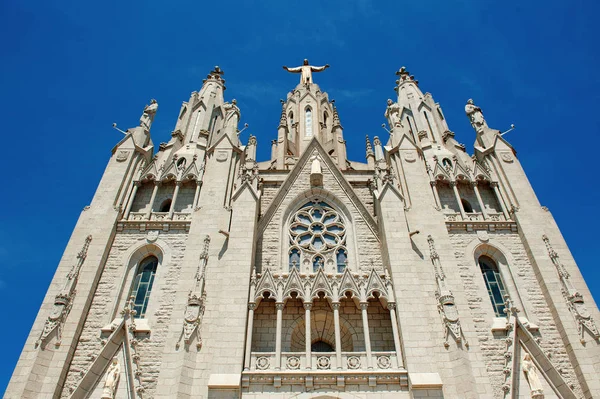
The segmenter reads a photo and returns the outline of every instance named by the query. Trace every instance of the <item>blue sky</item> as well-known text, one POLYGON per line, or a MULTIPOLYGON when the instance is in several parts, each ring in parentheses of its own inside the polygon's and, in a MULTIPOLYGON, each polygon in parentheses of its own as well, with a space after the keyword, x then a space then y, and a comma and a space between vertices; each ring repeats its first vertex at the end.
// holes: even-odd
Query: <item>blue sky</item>
POLYGON ((464 113, 464 104, 471 96, 482 109, 490 126, 504 131, 513 122, 518 128, 506 136, 515 148, 540 201, 552 211, 594 295, 600 301, 600 284, 596 258, 599 184, 588 174, 597 169, 595 152, 585 153, 598 141, 600 97, 598 3, 593 1, 373 1, 247 1, 243 2, 159 1, 52 2, 3 0, 0 4, 0 107, 2 111, 4 152, 0 164, 6 172, 0 202, 0 292, 5 322, 0 341, 6 343, 0 362, 0 392, 6 386, 42 299, 82 208, 89 203, 114 145, 122 136, 110 126, 115 121, 122 128, 133 127, 149 98, 156 98, 160 105, 152 130, 154 142, 168 141, 182 103, 216 64, 225 71, 227 99, 237 98, 243 122, 251 126, 241 137, 258 136, 260 160, 267 159, 278 125, 281 98, 297 84, 298 76, 285 73, 281 65, 296 66, 305 58, 318 65, 329 63, 332 68, 315 76, 315 81, 336 100, 351 159, 364 161, 364 136, 386 136, 381 127, 387 98, 394 96, 394 72, 404 64, 442 107, 451 129, 470 150, 475 136, 464 113))

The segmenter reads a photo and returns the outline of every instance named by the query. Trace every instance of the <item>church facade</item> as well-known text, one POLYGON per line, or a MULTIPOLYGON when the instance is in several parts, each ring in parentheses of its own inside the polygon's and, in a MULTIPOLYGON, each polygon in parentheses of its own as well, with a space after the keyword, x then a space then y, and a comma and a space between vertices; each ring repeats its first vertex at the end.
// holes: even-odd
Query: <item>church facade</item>
POLYGON ((480 108, 470 99, 464 109, 476 133, 473 156, 454 137, 438 104, 403 67, 396 74, 396 100, 381 104, 389 125, 387 138, 366 138, 365 163, 348 160, 341 119, 333 100, 313 81, 313 74, 327 69, 305 63, 286 71, 300 74, 300 82, 283 101, 276 138, 271 142, 271 158, 260 163, 256 158, 257 138, 251 136, 245 145, 239 138, 240 111, 235 101, 225 102, 223 71, 216 66, 182 107, 169 141, 155 148, 149 133, 159 104, 153 100, 144 110, 139 126, 130 129, 115 147, 91 204, 82 211, 6 391, 5 398, 463 398, 600 398, 600 313, 550 212, 540 204, 511 145, 494 129, 489 127, 480 108))

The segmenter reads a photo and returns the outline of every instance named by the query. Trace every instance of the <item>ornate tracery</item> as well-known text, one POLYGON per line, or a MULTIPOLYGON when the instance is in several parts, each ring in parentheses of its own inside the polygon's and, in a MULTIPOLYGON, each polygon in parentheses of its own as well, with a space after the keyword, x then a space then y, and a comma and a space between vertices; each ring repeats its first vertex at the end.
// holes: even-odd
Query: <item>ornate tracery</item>
POLYGON ((325 202, 316 199, 306 203, 292 216, 289 226, 289 243, 290 247, 288 254, 290 271, 293 267, 300 271, 310 271, 315 272, 321 267, 336 270, 339 274, 344 271, 348 262, 348 252, 346 246, 346 231, 343 218, 335 209, 325 202))

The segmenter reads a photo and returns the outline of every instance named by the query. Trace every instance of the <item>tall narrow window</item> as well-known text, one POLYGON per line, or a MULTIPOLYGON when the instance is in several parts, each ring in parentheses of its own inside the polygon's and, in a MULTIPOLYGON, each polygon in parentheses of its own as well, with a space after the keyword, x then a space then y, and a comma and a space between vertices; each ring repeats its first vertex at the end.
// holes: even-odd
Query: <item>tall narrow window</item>
POLYGON ((506 294, 505 286, 497 266, 495 262, 490 258, 486 256, 481 256, 478 261, 481 271, 483 275, 487 290, 495 312, 496 317, 506 317, 504 311, 505 307, 504 302, 504 297, 506 294))
POLYGON ((323 115, 323 123, 326 127, 327 126, 327 122, 328 118, 327 112, 324 112, 323 115))
POLYGON ((430 121, 428 117, 427 112, 424 112, 424 116, 426 120, 429 130, 431 137, 433 142, 436 142, 434 133, 433 132, 432 125, 431 127, 430 121))
POLYGON ((135 318, 144 318, 153 284, 158 264, 158 260, 155 256, 151 256, 144 259, 138 268, 134 281, 131 294, 134 298, 134 309, 136 312, 135 318))
POLYGON ((294 122, 294 115, 292 111, 291 110, 288 116, 289 122, 290 120, 290 125, 293 126, 294 122))
POLYGON ((470 203, 465 199, 461 199, 461 201, 463 208, 466 213, 472 213, 474 212, 472 207, 470 203))
POLYGON ((312 123, 313 125, 312 118, 312 112, 311 110, 308 106, 305 111, 305 136, 308 137, 312 136, 313 132, 312 131, 312 123))

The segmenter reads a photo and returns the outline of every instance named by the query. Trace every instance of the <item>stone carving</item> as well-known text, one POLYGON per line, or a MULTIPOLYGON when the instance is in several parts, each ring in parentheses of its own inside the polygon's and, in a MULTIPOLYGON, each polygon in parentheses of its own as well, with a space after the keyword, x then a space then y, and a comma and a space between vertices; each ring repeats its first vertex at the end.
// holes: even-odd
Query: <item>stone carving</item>
POLYGON ((56 346, 60 345, 62 336, 62 327, 71 309, 76 290, 80 270, 85 260, 92 236, 88 234, 81 250, 77 256, 77 262, 72 268, 68 274, 64 285, 60 292, 56 296, 53 308, 45 323, 42 333, 36 343, 36 347, 43 343, 55 329, 57 332, 57 341, 56 346))
POLYGON ((600 332, 597 327, 595 322, 588 310, 586 306, 582 295, 573 285, 570 280, 570 275, 564 266, 560 261, 558 253, 552 247, 547 236, 543 235, 542 237, 550 257, 557 270, 562 286, 561 290, 568 307, 576 321, 581 343, 585 344, 584 331, 587 330, 595 340, 600 340, 600 332))
POLYGON ((140 357, 138 347, 140 343, 135 335, 136 330, 135 317, 136 313, 134 301, 134 297, 132 295, 125 305, 125 306, 121 312, 126 333, 125 344, 129 346, 129 351, 134 367, 133 373, 134 379, 134 388, 137 394, 141 397, 142 393, 145 392, 145 388, 142 382, 142 377, 143 373, 140 364, 140 357))
POLYGON ((291 73, 301 73, 300 84, 309 85, 307 84, 313 83, 312 76, 312 72, 320 72, 330 67, 329 64, 319 67, 309 65, 308 59, 304 59, 302 66, 294 67, 290 68, 286 66, 282 68, 291 73))
POLYGON ((151 127, 153 121, 158 108, 158 104, 155 99, 151 99, 150 104, 145 106, 142 116, 140 118, 140 125, 145 131, 149 131, 151 127))
POLYGON ((531 390, 531 399, 543 399, 544 397, 542 384, 540 378, 539 378, 537 369, 529 353, 526 353, 521 363, 521 367, 524 372, 531 390))
POLYGON ((515 160, 514 159, 511 153, 507 152, 502 152, 501 155, 502 160, 507 163, 511 163, 515 160))
POLYGON ((121 373, 120 365, 116 356, 112 361, 112 362, 107 371, 102 395, 102 399, 114 399, 115 395, 118 385, 120 377, 120 371, 121 373))
MULTIPOLYGON (((196 272, 194 289, 188 293, 188 302, 185 311, 183 328, 180 339, 183 338, 186 349, 192 341, 194 334, 198 340, 196 346, 199 350, 202 346, 202 340, 200 334, 200 327, 205 308, 206 295, 205 288, 205 273, 209 255, 210 235, 205 236, 203 249, 200 255, 200 260, 197 272, 196 272)), ((177 347, 180 347, 178 342, 177 347)))
POLYGON ((462 331, 458 312, 453 295, 446 285, 445 279, 446 277, 436 250, 433 238, 430 234, 427 239, 429 244, 430 256, 434 269, 437 286, 436 295, 438 302, 438 310, 442 319, 445 329, 445 337, 444 346, 449 347, 448 338, 452 334, 456 343, 464 341, 466 346, 469 346, 462 331))
POLYGON ((400 117, 400 107, 398 103, 394 103, 391 99, 387 99, 387 107, 384 116, 388 119, 389 123, 392 128, 401 126, 400 117))
POLYGON ((317 367, 318 369, 323 370, 330 369, 331 365, 331 362, 329 357, 327 356, 319 356, 317 359, 317 367))
POLYGON ((219 150, 221 151, 217 151, 216 158, 217 161, 222 162, 226 161, 228 158, 228 152, 223 150, 219 150))
POLYGON ((117 162, 123 162, 128 159, 130 152, 131 151, 125 150, 118 150, 116 158, 117 162))
POLYGON ((347 360, 347 365, 349 369, 356 369, 360 368, 361 363, 360 361, 360 357, 356 356, 349 356, 347 360))
POLYGON ((231 126, 236 130, 238 125, 240 117, 240 111, 236 104, 238 103, 234 98, 231 103, 225 102, 222 106, 225 112, 224 123, 224 129, 231 126))
POLYGON ((380 369, 387 369, 391 367, 391 360, 389 356, 378 356, 377 359, 377 364, 380 369))
POLYGON ((262 356, 260 357, 258 357, 256 361, 256 368, 260 370, 264 370, 268 369, 270 365, 270 361, 268 357, 262 356))
POLYGON ((289 356, 287 359, 287 368, 293 370, 299 369, 300 367, 300 361, 299 357, 295 356, 289 356))
POLYGON ((465 107, 465 111, 470 120, 471 124, 475 130, 479 132, 481 130, 485 127, 487 127, 487 125, 482 112, 481 108, 475 105, 472 99, 469 99, 465 107))

